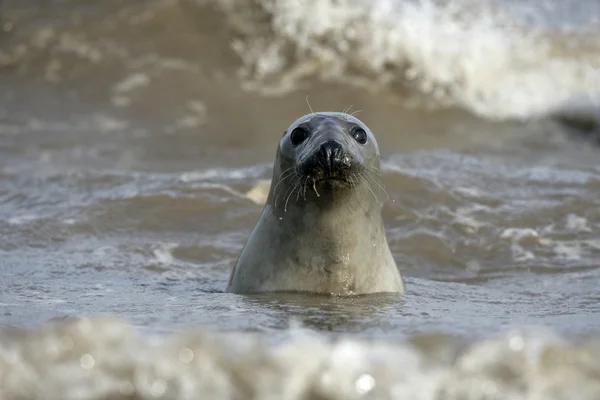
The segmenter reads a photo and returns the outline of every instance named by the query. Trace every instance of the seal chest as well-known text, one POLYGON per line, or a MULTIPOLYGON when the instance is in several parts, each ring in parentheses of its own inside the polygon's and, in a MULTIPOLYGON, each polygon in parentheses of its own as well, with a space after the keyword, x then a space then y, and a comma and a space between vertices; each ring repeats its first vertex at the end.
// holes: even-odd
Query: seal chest
POLYGON ((285 132, 278 146, 269 194, 261 216, 242 251, 231 274, 227 290, 234 293, 255 293, 269 291, 289 291, 344 295, 390 292, 404 293, 404 284, 388 245, 381 215, 380 194, 382 190, 379 151, 375 137, 366 125, 356 118, 344 113, 311 113, 296 120, 285 132))

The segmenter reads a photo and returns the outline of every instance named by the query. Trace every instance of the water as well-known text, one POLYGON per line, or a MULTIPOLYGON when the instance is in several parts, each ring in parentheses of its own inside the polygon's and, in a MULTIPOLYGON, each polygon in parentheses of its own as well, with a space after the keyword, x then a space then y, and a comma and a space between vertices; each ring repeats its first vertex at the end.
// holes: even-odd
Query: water
POLYGON ((240 398, 397 399, 600 399, 600 186, 598 109, 600 89, 599 8, 597 1, 504 1, 265 1, 142 0, 90 2, 76 0, 30 1, 4 0, 0 41, 0 399, 240 398), (307 97, 313 109, 340 111, 350 106, 378 135, 387 194, 383 212, 390 246, 406 280, 407 293, 400 298, 385 295, 345 298, 293 295, 241 296, 223 293, 231 269, 262 208, 277 142, 289 123, 308 111, 307 97))

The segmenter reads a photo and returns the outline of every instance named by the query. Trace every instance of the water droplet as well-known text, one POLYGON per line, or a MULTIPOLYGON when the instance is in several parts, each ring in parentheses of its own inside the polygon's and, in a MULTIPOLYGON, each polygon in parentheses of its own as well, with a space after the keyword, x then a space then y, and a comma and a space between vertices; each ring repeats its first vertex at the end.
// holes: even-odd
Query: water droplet
POLYGON ((190 349, 186 347, 187 348, 182 348, 179 352, 178 357, 181 362, 185 363, 189 363, 193 360, 194 356, 194 352, 190 349))
POLYGON ((94 359, 91 355, 86 353, 87 354, 82 355, 80 359, 80 363, 81 367, 85 369, 89 369, 93 368, 95 364, 95 360, 94 359))
POLYGON ((166 383, 165 381, 161 379, 156 379, 151 386, 151 391, 154 397, 161 397, 165 394, 166 390, 166 383))
POLYGON ((518 335, 513 335, 509 340, 509 347, 514 351, 522 351, 524 348, 524 341, 521 335, 516 334, 518 335))
POLYGON ((363 374, 356 380, 355 385, 356 390, 359 394, 363 394, 368 392, 374 388, 375 384, 375 380, 371 375, 367 374, 363 374))

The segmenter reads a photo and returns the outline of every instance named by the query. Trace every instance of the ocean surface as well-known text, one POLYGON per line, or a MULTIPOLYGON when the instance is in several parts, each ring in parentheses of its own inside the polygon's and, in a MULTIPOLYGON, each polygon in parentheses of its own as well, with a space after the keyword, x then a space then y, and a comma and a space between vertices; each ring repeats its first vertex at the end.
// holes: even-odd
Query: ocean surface
POLYGON ((600 400, 600 3, 596 0, 214 0, 5 0, 0 3, 0 400, 206 399, 600 400), (350 111, 370 126, 379 141, 387 196, 383 211, 388 240, 408 288, 404 296, 377 295, 351 298, 282 294, 243 296, 224 293, 229 274, 263 207, 279 137, 291 122, 310 110, 350 111))

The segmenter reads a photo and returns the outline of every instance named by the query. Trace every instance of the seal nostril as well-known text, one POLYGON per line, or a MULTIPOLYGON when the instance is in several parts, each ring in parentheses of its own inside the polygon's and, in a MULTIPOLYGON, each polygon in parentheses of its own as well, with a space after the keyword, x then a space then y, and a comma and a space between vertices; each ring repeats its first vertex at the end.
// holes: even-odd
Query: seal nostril
POLYGON ((320 145, 319 152, 318 151, 319 160, 323 166, 329 169, 329 171, 333 171, 335 166, 334 165, 335 163, 340 161, 343 155, 343 150, 342 145, 338 142, 334 140, 329 140, 320 145))

